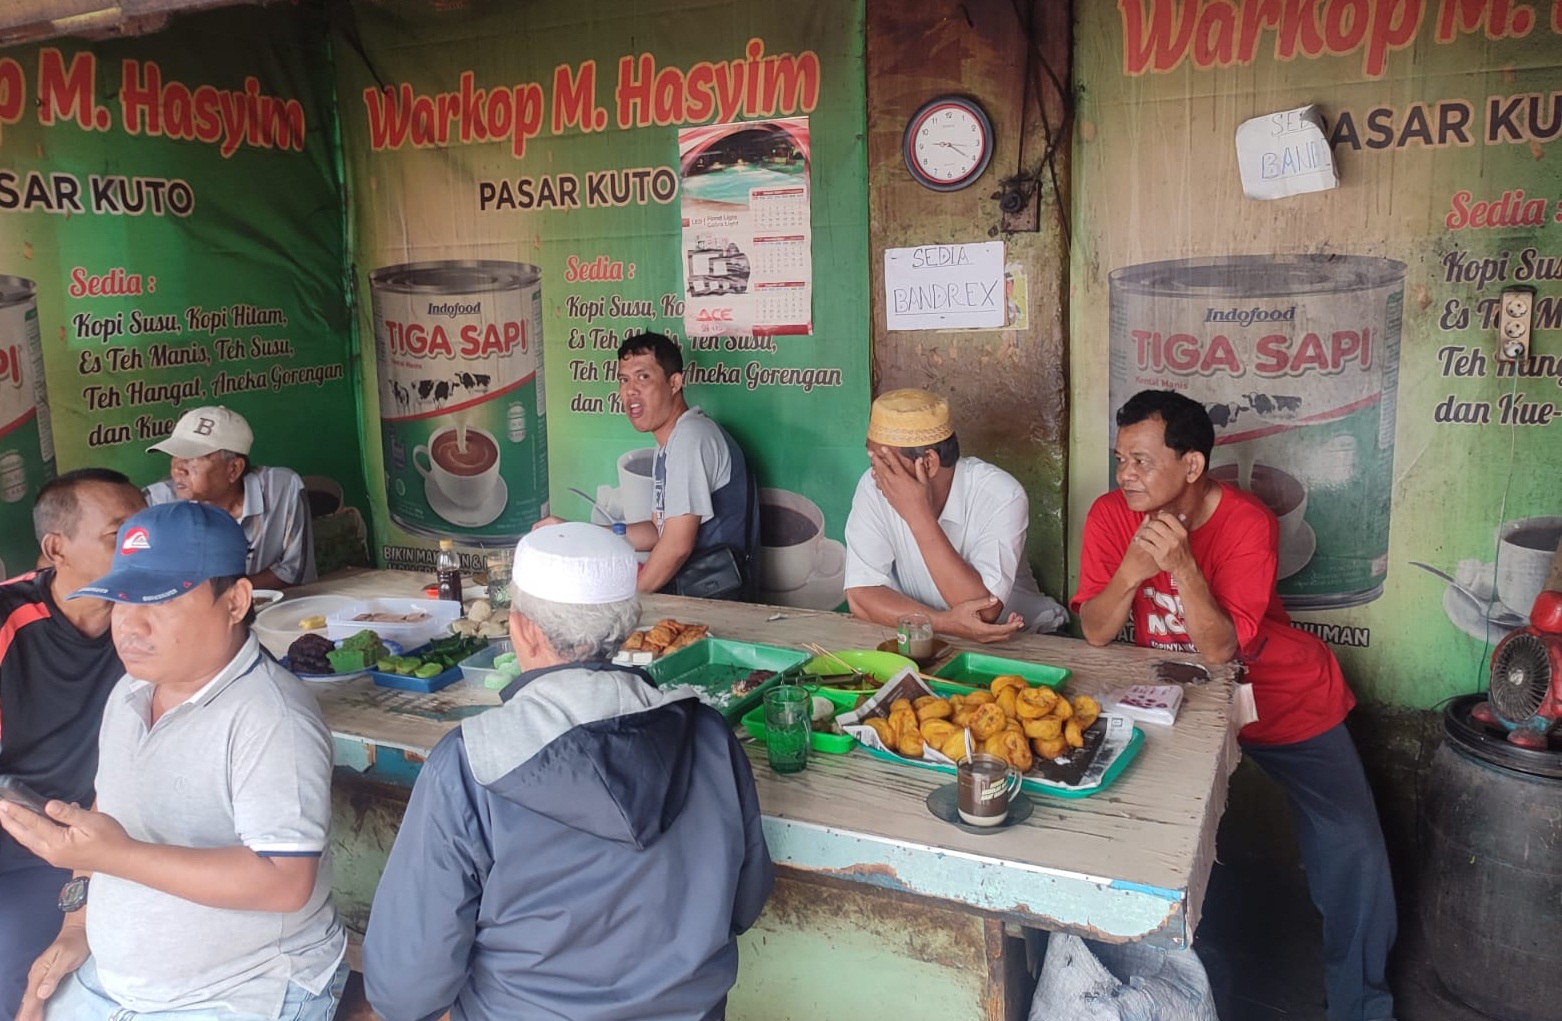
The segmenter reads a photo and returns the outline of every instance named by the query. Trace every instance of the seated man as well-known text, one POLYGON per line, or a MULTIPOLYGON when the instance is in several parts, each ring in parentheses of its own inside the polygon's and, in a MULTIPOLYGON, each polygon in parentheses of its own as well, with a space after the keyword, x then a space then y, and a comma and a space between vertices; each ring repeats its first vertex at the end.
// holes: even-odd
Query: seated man
MULTIPOLYGON (((650 552, 640 572, 638 591, 738 600, 755 593, 759 527, 758 488, 742 450, 728 433, 697 407, 691 408, 684 397, 683 356, 678 346, 664 334, 644 333, 628 337, 618 349, 619 395, 626 415, 636 431, 652 433, 657 444, 653 465, 652 517, 650 521, 627 522, 627 537, 636 550, 650 552)), ((562 523, 560 518, 546 517, 536 525, 541 527, 562 523)))
POLYGON ((189 499, 217 506, 240 523, 250 544, 245 573, 255 588, 282 589, 316 580, 311 516, 306 491, 299 475, 288 468, 255 466, 249 461, 254 436, 245 418, 224 407, 202 407, 183 414, 169 437, 147 450, 171 455, 171 477, 146 488, 147 501, 154 505, 189 499))
MULTIPOLYGON (((0 773, 17 778, 45 797, 84 804, 92 803, 100 723, 106 699, 124 672, 110 634, 110 601, 92 598, 70 599, 70 594, 110 571, 119 525, 146 505, 140 492, 122 473, 87 467, 59 476, 41 487, 33 507, 33 523, 46 567, 0 585, 0 773)), ((68 871, 56 869, 0 831, 0 1019, 11 1019, 21 1001, 30 964, 58 934, 63 917, 57 905, 60 890, 71 877, 68 871)))
POLYGON ((1240 662, 1250 683, 1258 717, 1239 732, 1242 749, 1289 793, 1311 896, 1323 916, 1328 1015, 1334 1021, 1376 1021, 1395 1012, 1383 971, 1396 929, 1395 905, 1386 852, 1370 788, 1343 720, 1355 703, 1336 660, 1321 640, 1292 626, 1276 592, 1278 521, 1254 495, 1214 480, 1206 473, 1215 433, 1204 406, 1172 391, 1144 391, 1131 398, 1117 413, 1117 489, 1094 502, 1084 525, 1080 588, 1073 599, 1087 642, 1103 647, 1129 623, 1135 645, 1197 655, 1212 663, 1240 662))
POLYGON ((748 760, 720 715, 684 689, 663 691, 638 669, 614 667, 608 662, 639 618, 635 558, 618 538, 594 525, 563 523, 534 530, 515 550, 509 629, 523 673, 500 693, 505 705, 466 720, 437 744, 422 769, 375 896, 364 945, 364 975, 368 1000, 386 1021, 424 1019, 449 1009, 453 1021, 493 1021, 537 1017, 718 1021, 739 966, 736 937, 756 920, 774 881, 748 760))
POLYGON ((332 905, 328 841, 333 744, 313 694, 262 650, 249 630, 251 586, 243 576, 247 546, 242 530, 225 513, 200 503, 181 502, 141 510, 120 528, 111 571, 76 594, 113 601, 111 634, 127 673, 109 695, 101 724, 95 810, 49 800, 45 815, 0 802, 0 827, 51 865, 76 872, 59 897, 66 921, 31 969, 20 1017, 39 1018, 42 1000, 55 1018, 288 1018, 328 1021, 346 980, 345 935, 332 905))
POLYGON ((1040 594, 1024 555, 1029 513, 1027 496, 1018 481, 1002 470, 971 456, 962 457, 945 400, 925 390, 905 389, 886 392, 872 403, 866 443, 871 466, 859 481, 845 529, 846 550, 845 589, 852 615, 892 627, 903 613, 922 612, 931 618, 935 631, 983 642, 1000 641, 1022 631, 1053 631, 1068 619, 1060 605, 1040 594))

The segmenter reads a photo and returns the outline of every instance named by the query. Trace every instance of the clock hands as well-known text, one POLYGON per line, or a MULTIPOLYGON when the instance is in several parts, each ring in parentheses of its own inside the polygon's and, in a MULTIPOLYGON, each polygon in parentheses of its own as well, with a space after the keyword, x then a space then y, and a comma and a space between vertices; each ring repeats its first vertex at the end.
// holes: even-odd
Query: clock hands
POLYGON ((970 154, 962 147, 946 140, 939 140, 936 144, 942 147, 952 149, 965 158, 971 158, 970 154))

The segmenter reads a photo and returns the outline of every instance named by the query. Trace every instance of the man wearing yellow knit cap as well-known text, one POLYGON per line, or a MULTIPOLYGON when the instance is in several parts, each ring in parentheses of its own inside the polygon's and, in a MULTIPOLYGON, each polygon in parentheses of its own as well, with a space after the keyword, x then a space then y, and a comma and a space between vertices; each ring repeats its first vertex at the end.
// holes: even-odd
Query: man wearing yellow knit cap
POLYGON ((867 440, 870 468, 859 481, 846 527, 845 594, 854 616, 891 626, 905 613, 926 612, 938 632, 984 642, 1000 641, 1022 631, 1052 631, 1067 621, 1066 610, 1039 592, 1025 557, 1029 502, 1019 482, 1003 470, 973 457, 962 457, 946 400, 923 389, 902 389, 884 393, 872 404, 867 440))

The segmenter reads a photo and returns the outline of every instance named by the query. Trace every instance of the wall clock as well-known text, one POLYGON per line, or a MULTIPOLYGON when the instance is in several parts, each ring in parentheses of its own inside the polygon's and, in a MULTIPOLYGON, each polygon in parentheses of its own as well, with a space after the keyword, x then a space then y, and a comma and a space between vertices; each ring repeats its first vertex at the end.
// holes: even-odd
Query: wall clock
POLYGON ((903 156, 908 169, 917 182, 927 188, 939 191, 955 191, 973 184, 984 172, 990 161, 993 145, 993 128, 987 114, 975 101, 959 96, 947 95, 934 98, 922 106, 909 120, 903 135, 903 156))

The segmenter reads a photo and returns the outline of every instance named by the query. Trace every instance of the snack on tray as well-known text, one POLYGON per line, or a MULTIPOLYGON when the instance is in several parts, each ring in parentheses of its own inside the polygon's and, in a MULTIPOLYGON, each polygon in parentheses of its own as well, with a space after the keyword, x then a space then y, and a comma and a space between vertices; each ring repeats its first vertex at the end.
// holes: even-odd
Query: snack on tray
POLYGON ((290 645, 286 654, 291 668, 295 673, 323 675, 334 673, 329 657, 336 650, 334 643, 320 635, 306 634, 297 639, 290 645))
POLYGON ((708 636, 710 631, 707 625, 683 623, 670 618, 658 621, 648 629, 633 631, 621 646, 619 651, 627 653, 646 652, 659 657, 686 647, 708 636))
POLYGON ((327 624, 327 618, 323 615, 316 615, 303 618, 298 622, 298 630, 309 631, 325 628, 327 624))
POLYGON ((901 698, 884 707, 887 717, 867 717, 860 722, 874 730, 885 748, 908 758, 921 759, 925 748, 931 748, 956 761, 977 750, 1003 758, 1023 773, 1031 770, 1037 759, 1063 759, 1085 744, 1084 734, 1102 714, 1098 701, 1087 694, 1069 699, 1049 687, 1032 687, 1016 675, 1000 675, 985 689, 965 694, 921 696, 913 701, 901 698))

